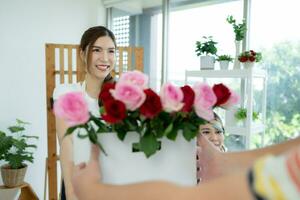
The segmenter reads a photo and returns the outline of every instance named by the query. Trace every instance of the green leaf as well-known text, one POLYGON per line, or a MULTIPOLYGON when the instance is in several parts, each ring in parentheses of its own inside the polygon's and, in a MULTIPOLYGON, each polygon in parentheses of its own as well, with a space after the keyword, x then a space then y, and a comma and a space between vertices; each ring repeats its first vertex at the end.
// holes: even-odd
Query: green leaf
POLYGON ((166 129, 165 128, 164 135, 167 135, 168 136, 171 132, 173 129, 173 123, 170 123, 166 129))
POLYGON ((133 131, 137 130, 138 126, 137 128, 137 124, 135 124, 136 122, 136 120, 131 120, 127 118, 124 120, 125 125, 126 124, 127 125, 129 130, 132 131, 133 131))
POLYGON ((127 133, 126 131, 118 131, 117 134, 118 138, 122 141, 124 140, 127 133))
POLYGON ((140 143, 133 143, 132 146, 132 152, 140 152, 141 150, 140 151, 141 147, 140 149, 140 143))
POLYGON ((146 156, 148 158, 152 155, 158 150, 160 146, 159 143, 153 134, 149 133, 150 134, 145 134, 140 140, 140 149, 146 156))
POLYGON ((198 128, 192 124, 186 122, 184 123, 183 134, 184 138, 188 141, 193 140, 191 139, 195 138, 198 133, 198 128))
POLYGON ((167 136, 168 139, 175 141, 178 134, 178 130, 179 129, 176 128, 172 129, 172 130, 167 136))
POLYGON ((39 137, 37 136, 29 136, 23 135, 20 137, 25 138, 31 139, 29 138, 39 139, 39 137))
POLYGON ((16 154, 18 155, 10 154, 9 159, 8 159, 10 167, 13 169, 18 169, 24 167, 24 161, 27 161, 33 163, 33 157, 31 156, 26 155, 22 155, 16 154))
POLYGON ((19 119, 16 119, 16 120, 18 124, 29 125, 31 123, 23 121, 19 119))
POLYGON ((26 145, 26 147, 31 148, 37 148, 37 146, 35 145, 26 145))
POLYGON ((13 143, 13 138, 9 136, 10 137, 0 137, 0 155, 4 154, 4 153, 10 149, 13 143))
POLYGON ((6 136, 6 133, 2 131, 0 131, 0 137, 2 137, 6 136))
POLYGON ((21 126, 11 126, 7 128, 13 133, 18 132, 25 130, 25 128, 21 126))
POLYGON ((114 125, 113 126, 113 131, 117 133, 118 138, 123 141, 125 139, 127 132, 126 128, 122 125, 120 124, 116 124, 114 125))
POLYGON ((79 131, 77 135, 80 139, 84 139, 88 137, 88 134, 87 133, 83 133, 79 131))
POLYGON ((26 144, 24 140, 13 140, 13 146, 14 146, 19 150, 25 150, 27 144, 26 144))
POLYGON ((104 154, 105 155, 107 156, 107 154, 100 142, 99 143, 97 135, 93 128, 91 128, 88 132, 88 134, 89 138, 92 143, 97 145, 104 154))
POLYGON ((154 119, 150 121, 150 126, 152 130, 155 130, 156 137, 158 138, 162 138, 164 135, 163 121, 158 118, 154 118, 154 119))
POLYGON ((74 127, 69 127, 66 132, 64 136, 65 137, 72 134, 78 127, 76 126, 72 126, 74 127))

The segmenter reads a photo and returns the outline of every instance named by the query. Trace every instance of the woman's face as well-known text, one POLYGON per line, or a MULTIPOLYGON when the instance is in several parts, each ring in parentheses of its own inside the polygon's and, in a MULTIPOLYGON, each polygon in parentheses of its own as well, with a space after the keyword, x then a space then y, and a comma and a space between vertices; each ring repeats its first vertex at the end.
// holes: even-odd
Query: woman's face
MULTIPOLYGON (((203 135, 217 147, 221 149, 219 150, 222 150, 222 147, 224 143, 224 134, 222 128, 222 124, 219 122, 215 120, 213 120, 208 123, 203 125, 200 125, 199 132, 203 135)), ((200 137, 200 134, 199 135, 200 137)))
POLYGON ((90 45, 90 51, 88 71, 89 74, 97 78, 102 80, 113 70, 115 61, 115 46, 113 41, 109 36, 105 36, 103 37, 99 37, 91 47, 90 45))

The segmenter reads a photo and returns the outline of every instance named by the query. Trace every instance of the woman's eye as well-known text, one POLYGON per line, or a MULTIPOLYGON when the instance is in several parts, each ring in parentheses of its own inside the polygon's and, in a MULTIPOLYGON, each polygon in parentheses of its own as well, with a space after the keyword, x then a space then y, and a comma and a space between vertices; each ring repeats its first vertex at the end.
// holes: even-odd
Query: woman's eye
POLYGON ((100 49, 94 49, 91 51, 96 52, 100 52, 100 49))
POLYGON ((206 135, 211 133, 208 131, 202 131, 201 133, 206 135))
POLYGON ((111 50, 108 52, 114 54, 115 52, 115 50, 111 50))
POLYGON ((223 132, 222 131, 218 131, 215 133, 219 134, 223 134, 223 132))

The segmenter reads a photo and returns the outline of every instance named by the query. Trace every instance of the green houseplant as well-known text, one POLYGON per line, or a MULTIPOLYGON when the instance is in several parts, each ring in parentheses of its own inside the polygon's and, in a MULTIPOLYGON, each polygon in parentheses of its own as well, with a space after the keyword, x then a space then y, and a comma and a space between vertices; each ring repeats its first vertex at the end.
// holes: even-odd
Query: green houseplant
POLYGON ((235 40, 238 41, 242 41, 244 39, 247 29, 246 22, 244 18, 242 21, 242 23, 237 23, 235 19, 234 19, 232 15, 231 15, 226 18, 228 19, 226 19, 228 23, 232 25, 235 35, 235 40))
POLYGON ((243 19, 242 23, 237 23, 235 19, 231 15, 226 18, 227 22, 232 25, 235 36, 235 46, 236 50, 234 62, 234 69, 240 69, 240 62, 238 61, 238 57, 240 53, 241 42, 245 37, 247 29, 247 27, 245 19, 243 19))
POLYGON ((216 60, 219 61, 225 61, 232 62, 233 60, 233 58, 229 55, 224 55, 226 54, 222 55, 219 55, 216 60))
POLYGON ((233 61, 233 59, 230 55, 226 55, 224 53, 223 55, 219 55, 216 60, 218 61, 220 65, 220 69, 226 70, 227 68, 228 70, 229 63, 233 61))
POLYGON ((36 145, 30 143, 31 139, 37 139, 37 136, 29 136, 24 134, 25 126, 30 123, 22 121, 17 119, 15 125, 8 127, 10 134, 5 133, 4 131, 0 131, 0 160, 4 160, 6 163, 1 168, 1 173, 4 185, 8 187, 14 187, 22 184, 24 179, 25 174, 27 169, 27 162, 33 163, 33 152, 29 150, 36 149, 36 145))
MULTIPOLYGON (((238 121, 242 121, 246 119, 247 117, 247 109, 245 108, 240 108, 236 111, 235 116, 235 117, 238 121)), ((253 121, 254 121, 258 120, 259 116, 259 113, 254 111, 253 110, 252 117, 253 121)))
POLYGON ((217 46, 216 48, 217 41, 216 43, 211 36, 206 37, 205 35, 201 41, 196 41, 196 48, 195 53, 196 51, 197 56, 200 56, 201 69, 213 69, 214 67, 214 56, 215 56, 217 52, 217 46))

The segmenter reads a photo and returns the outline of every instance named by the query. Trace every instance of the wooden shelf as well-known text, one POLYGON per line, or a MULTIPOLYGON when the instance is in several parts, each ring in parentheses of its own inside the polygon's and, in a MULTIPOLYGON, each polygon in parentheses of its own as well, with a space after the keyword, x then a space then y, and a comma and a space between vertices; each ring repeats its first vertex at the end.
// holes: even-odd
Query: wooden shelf
POLYGON ((25 183, 17 187, 12 188, 3 186, 0 186, 0 189, 4 190, 8 189, 6 190, 11 190, 16 189, 16 195, 18 191, 17 189, 21 189, 21 192, 19 197, 18 200, 39 200, 38 196, 36 194, 33 190, 31 186, 29 185, 31 184, 25 183))

